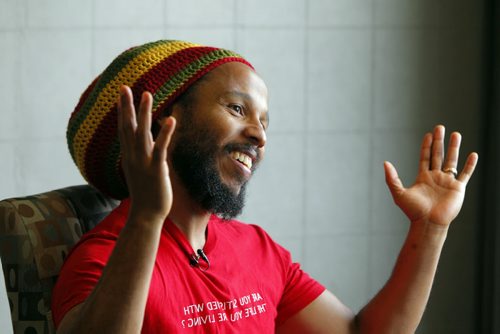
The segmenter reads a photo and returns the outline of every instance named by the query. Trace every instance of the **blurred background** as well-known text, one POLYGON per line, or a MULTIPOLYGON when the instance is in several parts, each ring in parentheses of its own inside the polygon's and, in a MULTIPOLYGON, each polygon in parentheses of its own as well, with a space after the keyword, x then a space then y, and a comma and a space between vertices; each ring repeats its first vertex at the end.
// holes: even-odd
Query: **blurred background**
MULTIPOLYGON (((348 306, 357 311, 378 291, 388 278, 408 229, 408 221, 393 203, 384 181, 383 160, 392 161, 407 187, 416 175, 421 137, 438 123, 446 125, 448 133, 459 130, 463 136, 461 167, 467 152, 478 151, 480 156, 479 168, 470 183, 463 209, 451 228, 443 253, 431 298, 418 333, 500 333, 500 325, 494 314, 500 314, 498 250, 495 225, 498 145, 493 144, 498 129, 495 54, 499 18, 494 0, 180 0, 0 0, 0 158, 0 199, 31 194, 84 183, 71 159, 66 146, 65 131, 68 118, 84 89, 118 53, 131 46, 159 39, 180 39, 236 50, 250 61, 268 84, 270 95, 270 124, 266 159, 250 186, 247 205, 241 220, 261 225, 279 242, 287 247, 308 272, 335 293, 348 306)), ((8 306, 2 302, 0 321, 8 323, 8 306)))

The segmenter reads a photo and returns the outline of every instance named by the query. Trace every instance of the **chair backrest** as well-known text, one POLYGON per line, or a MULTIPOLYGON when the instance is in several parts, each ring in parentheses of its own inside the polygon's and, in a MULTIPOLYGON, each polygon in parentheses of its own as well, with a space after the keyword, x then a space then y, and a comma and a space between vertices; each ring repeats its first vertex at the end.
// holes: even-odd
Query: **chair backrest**
POLYGON ((103 195, 89 185, 79 185, 60 189, 36 195, 0 201, 0 254, 13 323, 14 333, 54 333, 53 324, 50 310, 52 290, 65 258, 71 248, 83 234, 92 228, 120 203, 103 195))

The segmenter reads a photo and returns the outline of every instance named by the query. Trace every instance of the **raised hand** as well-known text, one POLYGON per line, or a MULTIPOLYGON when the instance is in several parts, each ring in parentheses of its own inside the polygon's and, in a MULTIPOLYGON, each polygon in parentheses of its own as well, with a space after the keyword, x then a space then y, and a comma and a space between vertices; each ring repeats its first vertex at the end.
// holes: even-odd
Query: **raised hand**
POLYGON ((444 143, 445 127, 440 125, 435 127, 434 131, 425 135, 422 143, 418 175, 414 184, 410 188, 405 188, 397 173, 395 168, 390 162, 385 162, 384 166, 387 184, 396 203, 412 222, 419 221, 425 221, 447 227, 460 211, 464 198, 466 186, 475 169, 479 156, 475 153, 470 153, 461 172, 457 174, 457 165, 461 139, 461 135, 455 131, 450 137, 446 158, 444 158, 444 143))
POLYGON ((164 220, 171 209, 173 197, 167 162, 167 149, 174 131, 176 123, 174 117, 169 117, 164 120, 156 140, 153 140, 151 131, 152 113, 152 95, 148 92, 143 92, 137 116, 133 102, 132 90, 127 86, 121 86, 120 91, 120 97, 118 105, 118 127, 122 156, 122 165, 131 199, 131 211, 149 219, 164 220))

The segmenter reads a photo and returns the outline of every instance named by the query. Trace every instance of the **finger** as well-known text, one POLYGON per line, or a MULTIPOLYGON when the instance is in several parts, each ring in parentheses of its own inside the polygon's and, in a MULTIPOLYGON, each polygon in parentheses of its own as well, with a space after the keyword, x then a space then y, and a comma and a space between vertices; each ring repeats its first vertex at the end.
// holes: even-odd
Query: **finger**
POLYGON ((458 180, 464 182, 466 185, 474 171, 478 161, 478 154, 474 152, 468 156, 468 157, 465 163, 465 165, 462 171, 457 178, 458 180))
POLYGON ((123 145, 129 145, 131 140, 133 139, 134 134, 137 127, 137 123, 136 119, 135 110, 133 103, 133 98, 131 90, 128 86, 123 85, 120 88, 119 113, 121 118, 119 131, 122 131, 123 145))
POLYGON ((153 160, 160 163, 166 161, 167 157, 167 149, 169 145, 176 126, 176 118, 170 116, 170 117, 166 118, 163 123, 159 133, 156 139, 153 154, 153 160))
POLYGON ((137 132, 137 138, 140 142, 142 147, 150 148, 152 144, 151 121, 152 123, 152 96, 150 92, 145 92, 142 94, 141 101, 139 107, 138 121, 137 132))
POLYGON ((419 170, 422 171, 428 171, 430 167, 431 148, 432 146, 432 134, 430 133, 426 133, 422 141, 420 156, 419 170))
POLYGON ((403 191, 404 193, 404 187, 402 182, 398 175, 398 174, 395 168, 390 162, 386 161, 385 163, 384 161, 384 167, 386 183, 394 199, 396 199, 403 191))
POLYGON ((442 166, 442 163, 444 155, 444 147, 443 140, 444 142, 445 129, 443 125, 439 125, 435 127, 433 134, 431 157, 431 164, 430 168, 433 170, 441 170, 442 166))
POLYGON ((456 169, 458 162, 460 143, 461 145, 461 137, 460 133, 456 132, 453 132, 450 136, 450 140, 448 146, 446 157, 443 167, 443 169, 450 168, 454 168, 456 169))

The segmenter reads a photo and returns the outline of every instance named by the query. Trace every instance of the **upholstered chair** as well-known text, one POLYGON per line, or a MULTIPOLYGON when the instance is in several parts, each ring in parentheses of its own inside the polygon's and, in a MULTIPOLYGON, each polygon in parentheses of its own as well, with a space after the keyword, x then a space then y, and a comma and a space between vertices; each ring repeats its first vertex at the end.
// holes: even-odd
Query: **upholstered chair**
POLYGON ((50 309, 52 289, 56 281, 64 260, 71 248, 85 232, 89 230, 105 217, 119 202, 109 198, 87 185, 79 185, 60 189, 32 196, 8 199, 0 201, 0 253, 8 299, 10 306, 14 333, 40 334, 54 333, 50 309))

